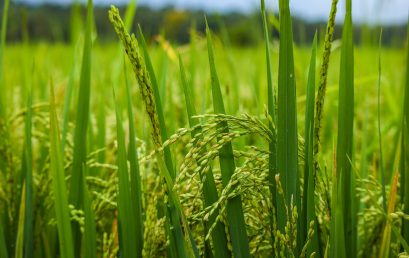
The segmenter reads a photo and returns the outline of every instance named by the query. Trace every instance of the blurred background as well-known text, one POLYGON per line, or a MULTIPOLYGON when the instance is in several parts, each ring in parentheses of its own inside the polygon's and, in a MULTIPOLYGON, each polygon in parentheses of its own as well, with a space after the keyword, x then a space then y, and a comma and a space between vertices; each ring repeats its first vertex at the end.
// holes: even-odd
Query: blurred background
MULTIPOLYGON (((161 34, 172 43, 183 44, 189 41, 189 32, 194 26, 199 33, 204 31, 204 15, 206 15, 213 30, 217 33, 226 33, 232 45, 243 46, 250 46, 259 44, 262 40, 261 21, 258 0, 139 0, 134 24, 140 24, 148 38, 161 34)), ((81 28, 80 24, 85 13, 85 0, 14 0, 10 6, 7 42, 17 42, 27 40, 34 42, 42 41, 71 43, 75 38, 76 32, 75 28, 81 28)), ((408 18, 409 0, 353 0, 353 14, 355 25, 356 43, 367 44, 377 44, 379 33, 379 28, 382 27, 384 44, 391 46, 401 47, 404 41, 405 27, 408 18)), ((294 17, 294 39, 297 44, 310 44, 315 30, 324 30, 332 0, 291 0, 291 10, 294 17)), ((110 5, 114 4, 124 11, 130 0, 94 0, 96 29, 98 40, 102 44, 111 42, 117 39, 107 17, 107 11, 110 5)), ((270 21, 275 29, 273 36, 278 38, 278 0, 266 1, 271 13, 270 21)), ((341 26, 344 10, 343 5, 344 1, 340 0, 338 6, 337 23, 341 26)), ((339 26, 335 33, 339 35, 341 31, 339 26)))

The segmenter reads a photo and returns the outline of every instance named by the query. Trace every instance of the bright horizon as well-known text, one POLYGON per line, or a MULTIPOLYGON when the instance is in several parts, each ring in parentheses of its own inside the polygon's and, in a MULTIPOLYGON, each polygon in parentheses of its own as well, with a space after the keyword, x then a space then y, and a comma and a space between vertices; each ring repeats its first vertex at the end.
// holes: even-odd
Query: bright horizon
MULTIPOLYGON (((353 3, 353 17, 356 22, 365 22, 373 24, 402 24, 407 22, 409 14, 409 0, 354 0, 353 3)), ((227 12, 231 11, 248 12, 255 10, 259 8, 260 0, 209 0, 205 1, 199 0, 139 0, 138 4, 155 8, 159 8, 171 5, 179 9, 201 9, 211 12, 227 12)), ((331 6, 331 0, 290 0, 292 14, 303 18, 310 21, 319 20, 326 20, 331 6)), ((34 4, 42 4, 46 3, 61 4, 70 4, 74 0, 16 0, 16 2, 34 4)), ((121 5, 126 4, 130 0, 94 0, 94 4, 101 5, 112 5, 110 4, 121 5)), ((344 9, 344 0, 340 0, 338 4, 339 10, 337 17, 338 22, 342 20, 344 9)), ((274 10, 278 10, 278 0, 266 0, 266 5, 274 10)), ((78 0, 83 3, 87 0, 78 0)))

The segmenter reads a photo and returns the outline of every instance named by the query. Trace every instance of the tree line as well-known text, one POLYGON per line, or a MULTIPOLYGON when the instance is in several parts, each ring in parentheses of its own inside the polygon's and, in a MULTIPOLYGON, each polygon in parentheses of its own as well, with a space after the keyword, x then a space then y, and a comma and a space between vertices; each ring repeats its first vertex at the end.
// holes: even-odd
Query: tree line
MULTIPOLYGON (((82 29, 85 15, 85 7, 80 5, 63 6, 57 5, 28 6, 21 4, 11 4, 9 12, 9 20, 6 39, 10 42, 20 42, 24 41, 37 42, 41 41, 71 43, 82 29)), ((171 43, 182 44, 189 42, 191 32, 193 27, 198 33, 205 33, 204 11, 194 10, 176 10, 170 7, 159 9, 154 9, 140 5, 136 12, 133 29, 139 23, 148 39, 162 33, 171 43)), ((248 14, 235 12, 219 14, 206 14, 210 27, 230 44, 240 46, 250 46, 260 44, 263 39, 261 19, 259 12, 255 11, 248 14)), ((326 20, 311 23, 296 17, 293 21, 294 40, 298 44, 308 44, 312 41, 315 31, 319 31, 319 35, 324 35, 326 20)), ((114 32, 108 20, 107 13, 109 7, 95 6, 95 28, 100 42, 105 44, 116 40, 114 32)), ((400 46, 404 44, 406 28, 404 24, 400 25, 383 27, 383 40, 385 45, 400 46)), ((377 44, 380 30, 379 26, 370 26, 362 24, 355 28, 355 38, 358 44, 377 44)), ((270 21, 273 38, 279 38, 279 29, 275 25, 279 15, 275 14, 270 21)), ((340 38, 341 26, 335 28, 336 37, 340 38)), ((120 12, 124 13, 126 7, 122 7, 120 12)))

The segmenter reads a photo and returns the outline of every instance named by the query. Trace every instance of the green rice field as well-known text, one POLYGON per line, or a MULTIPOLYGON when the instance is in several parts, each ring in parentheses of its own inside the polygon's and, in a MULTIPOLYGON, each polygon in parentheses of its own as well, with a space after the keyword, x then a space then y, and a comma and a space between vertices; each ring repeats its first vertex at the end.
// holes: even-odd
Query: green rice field
POLYGON ((380 44, 356 44, 350 0, 343 1, 333 0, 326 30, 316 33, 313 41, 302 44, 294 43, 289 0, 279 0, 279 19, 276 24, 261 0, 259 13, 265 42, 256 46, 240 47, 231 44, 207 26, 204 34, 192 27, 189 44, 173 44, 163 36, 144 39, 144 27, 132 26, 136 7, 134 0, 121 15, 114 5, 106 14, 117 36, 115 42, 100 42, 94 23, 92 0, 88 0, 87 14, 78 13, 84 23, 76 40, 70 43, 28 42, 8 42, 6 36, 7 24, 14 21, 8 14, 9 0, 4 0, 0 36, 0 258, 43 257, 47 258, 102 257, 221 257, 409 257, 409 63, 408 40, 399 46, 383 46, 381 30, 377 35, 380 44), (336 9, 346 9, 341 33, 334 36, 336 9), (279 31, 279 38, 272 38, 272 31, 279 31))

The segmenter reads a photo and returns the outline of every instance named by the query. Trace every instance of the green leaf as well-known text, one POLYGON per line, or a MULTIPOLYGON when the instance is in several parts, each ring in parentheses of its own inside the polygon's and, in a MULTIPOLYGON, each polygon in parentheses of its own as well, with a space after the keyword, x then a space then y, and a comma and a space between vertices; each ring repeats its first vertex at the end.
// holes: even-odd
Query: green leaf
MULTIPOLYGON (((402 124, 401 150, 401 180, 400 184, 401 188, 401 197, 404 208, 403 212, 406 214, 409 214, 409 155, 409 21, 408 19, 407 36, 407 42, 408 50, 407 48, 406 79, 404 93, 403 113, 402 124)), ((403 237, 408 243, 409 239, 409 221, 403 219, 402 232, 403 237)))
MULTIPOLYGON (((115 100, 116 113, 117 133, 118 153, 117 151, 118 174, 118 195, 117 199, 118 207, 118 217, 119 239, 120 252, 123 257, 137 257, 137 247, 134 243, 134 238, 136 235, 136 224, 133 215, 131 192, 131 187, 129 179, 129 175, 126 152, 124 130, 123 132, 122 120, 119 106, 117 101, 115 100)), ((114 100, 115 98, 115 92, 114 94, 114 100)))
MULTIPOLYGON (((269 185, 272 202, 272 208, 277 210, 277 202, 276 197, 277 189, 275 178, 276 173, 277 169, 277 155, 276 150, 277 146, 276 131, 274 127, 276 122, 275 105, 273 84, 273 80, 272 67, 270 45, 269 30, 267 20, 267 15, 264 0, 261 0, 261 8, 264 31, 265 43, 266 60, 267 68, 267 89, 268 103, 267 108, 271 121, 269 119, 269 128, 273 134, 273 140, 269 144, 269 169, 268 173, 269 181, 269 185)), ((277 215, 275 218, 271 216, 270 221, 271 226, 271 230, 273 230, 275 222, 277 219, 277 215)), ((274 235, 271 231, 272 239, 271 241, 274 245, 274 235)), ((273 214, 273 211, 270 212, 273 214)))
POLYGON ((133 219, 134 217, 136 230, 134 238, 135 238, 135 243, 137 250, 137 257, 142 257, 143 243, 143 234, 142 201, 142 193, 141 178, 139 166, 138 161, 138 156, 136 144, 136 133, 134 117, 132 106, 132 97, 130 89, 126 71, 126 67, 124 66, 125 83, 126 87, 126 91, 128 106, 129 130, 129 139, 128 158, 130 166, 131 192, 131 197, 132 215, 133 219))
POLYGON ((74 250, 69 213, 68 201, 65 180, 63 159, 61 151, 60 135, 54 100, 54 91, 53 86, 51 83, 50 104, 50 166, 52 182, 52 187, 54 195, 54 205, 56 214, 60 251, 61 258, 74 258, 74 250))
POLYGON ((338 178, 342 178, 342 186, 341 191, 343 211, 344 234, 346 257, 356 257, 357 230, 356 199, 354 183, 354 174, 351 168, 351 160, 353 160, 353 131, 354 109, 354 56, 353 33, 352 13, 351 0, 347 0, 346 5, 346 11, 343 29, 340 68, 339 91, 338 124, 338 129, 336 167, 338 178))
MULTIPOLYGON (((4 86, 3 82, 4 78, 4 56, 6 41, 7 24, 8 18, 8 12, 10 0, 5 0, 3 3, 3 10, 0 37, 0 84, 3 88, 4 86)), ((6 121, 2 121, 5 117, 5 115, 6 99, 5 95, 6 89, 4 88, 1 89, 2 94, 0 96, 0 126, 1 124, 6 121)))
MULTIPOLYGON (((144 57, 146 67, 148 71, 151 80, 155 102, 158 118, 162 142, 167 140, 168 138, 164 115, 162 104, 159 92, 159 87, 153 67, 149 54, 147 45, 145 40, 140 25, 138 28, 138 34, 144 57)), ((186 253, 184 240, 183 233, 181 226, 180 219, 181 214, 178 214, 175 206, 176 204, 171 202, 167 209, 169 209, 168 214, 170 218, 172 226, 171 230, 170 243, 177 251, 179 257, 185 257, 186 253)), ((176 176, 176 172, 173 164, 171 152, 169 146, 164 148, 163 154, 164 156, 164 161, 166 165, 166 169, 169 173, 171 178, 172 183, 176 176)), ((191 243, 193 247, 196 244, 191 243)))
POLYGON ((17 258, 23 258, 24 248, 24 243, 25 215, 25 207, 26 201, 25 203, 26 194, 26 190, 25 183, 23 183, 22 190, 20 205, 19 210, 19 214, 17 228, 17 234, 15 246, 15 252, 14 256, 17 258))
POLYGON ((342 181, 343 174, 337 174, 335 171, 333 177, 332 189, 331 210, 330 235, 330 253, 329 257, 334 257, 345 258, 349 256, 346 256, 344 232, 344 226, 343 203, 343 179, 342 181))
POLYGON ((23 173, 25 174, 25 204, 24 227, 24 257, 31 257, 33 252, 33 244, 34 240, 33 229, 34 218, 33 209, 33 183, 32 152, 32 95, 31 88, 28 94, 27 109, 25 127, 25 136, 23 173))
POLYGON ((315 189, 316 177, 314 167, 314 157, 313 152, 314 134, 313 130, 314 126, 315 91, 316 79, 316 63, 317 41, 317 33, 315 33, 314 38, 308 76, 306 104, 305 121, 305 138, 304 153, 305 157, 304 172, 304 184, 303 191, 304 191, 301 214, 302 220, 300 231, 301 241, 300 246, 304 246, 306 241, 310 223, 314 221, 314 234, 308 247, 306 255, 308 258, 314 251, 319 258, 321 253, 319 242, 318 231, 318 220, 315 211, 315 189))
MULTIPOLYGON (((246 230, 246 225, 244 219, 244 215, 240 196, 237 196, 228 201, 227 206, 227 224, 229 228, 230 237, 232 245, 232 249, 234 257, 250 257, 249 243, 246 230)), ((220 84, 215 65, 212 43, 211 33, 206 20, 206 27, 207 43, 212 85, 213 105, 215 114, 225 114, 225 110, 221 91, 220 84)), ((233 154, 233 150, 231 142, 227 142, 219 151, 219 159, 222 178, 222 183, 224 187, 228 184, 236 168, 233 154)), ((221 133, 229 133, 227 122, 221 122, 217 127, 222 128, 221 133)))
MULTIPOLYGON (((87 133, 90 110, 91 73, 92 36, 93 10, 92 0, 88 0, 86 29, 85 30, 85 36, 80 81, 78 97, 76 124, 74 135, 74 144, 72 170, 69 201, 76 209, 81 209, 83 205, 83 194, 82 183, 84 175, 83 166, 86 162, 87 150, 87 133)), ((73 222, 73 237, 76 256, 80 256, 81 244, 81 233, 78 223, 73 222)))
MULTIPOLYGON (((298 208, 300 207, 298 171, 298 143, 297 124, 296 101, 296 90, 293 51, 293 38, 291 17, 288 0, 279 0, 280 26, 280 38, 279 61, 278 88, 278 105, 277 128, 277 173, 279 173, 287 205, 289 208, 293 199, 298 208)), ((280 204, 277 209, 278 215, 278 227, 283 233, 285 222, 285 210, 280 204)), ((299 254, 299 246, 297 243, 297 249, 295 253, 299 254)))
POLYGON ((381 126, 381 73, 381 60, 382 38, 382 28, 380 34, 379 39, 379 43, 378 70, 378 120, 377 118, 378 124, 378 133, 379 143, 380 165, 381 182, 382 186, 382 200, 384 211, 388 210, 387 209, 386 200, 385 171, 384 164, 382 143, 381 126))
MULTIPOLYGON (((200 124, 198 118, 194 118, 197 114, 194 105, 195 101, 191 86, 188 82, 185 71, 181 56, 179 54, 179 61, 181 78, 183 90, 185 98, 187 113, 188 115, 189 125, 191 128, 200 124)), ((231 255, 227 245, 227 239, 224 226, 222 222, 218 221, 212 232, 211 236, 213 245, 214 253, 214 257, 230 257, 231 255)), ((210 168, 205 175, 200 174, 201 180, 202 178, 203 190, 204 206, 208 207, 215 203, 218 199, 218 194, 215 182, 213 173, 210 168)), ((215 212, 208 220, 205 224, 206 230, 206 234, 209 228, 209 225, 213 225, 219 213, 215 212)), ((202 139, 202 128, 198 126, 198 129, 192 132, 192 138, 199 135, 199 139, 202 139)))
MULTIPOLYGON (((97 258, 96 227, 94 213, 92 209, 92 203, 90 194, 88 190, 85 177, 83 177, 82 188, 84 196, 83 201, 84 201, 83 205, 84 209, 84 241, 83 243, 84 253, 83 257, 92 258, 97 258)), ((87 169, 84 164, 83 169, 86 173, 87 169)))

